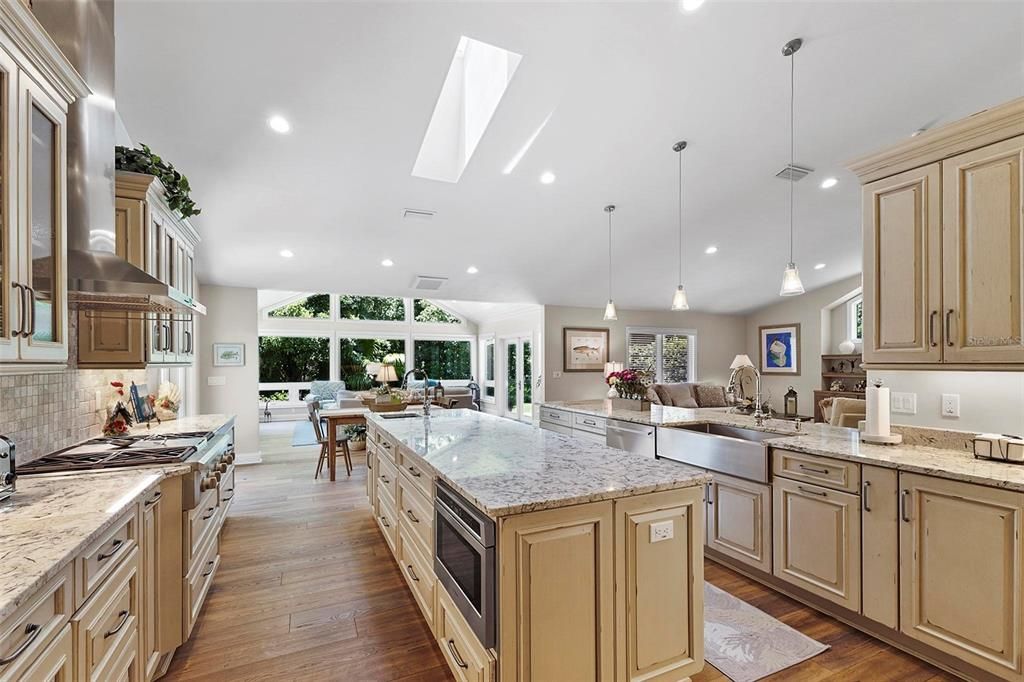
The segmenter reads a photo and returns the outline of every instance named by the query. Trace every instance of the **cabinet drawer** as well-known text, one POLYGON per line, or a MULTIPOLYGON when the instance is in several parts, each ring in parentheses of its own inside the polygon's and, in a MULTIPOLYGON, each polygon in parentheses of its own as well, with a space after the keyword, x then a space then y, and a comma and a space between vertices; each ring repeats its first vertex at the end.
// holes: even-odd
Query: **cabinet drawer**
POLYGON ((122 653, 127 641, 136 642, 139 617, 139 554, 137 549, 133 549, 125 557, 120 566, 75 615, 71 621, 76 653, 77 680, 106 680, 112 678, 106 673, 122 653))
POLYGON ((42 588, 15 613, 4 622, 0 631, 0 658, 15 657, 10 663, 0 666, 0 680, 31 679, 25 672, 56 632, 67 623, 73 611, 74 574, 72 565, 68 565, 42 588))
POLYGON ((403 517, 399 521, 398 539, 396 556, 400 568, 430 628, 434 631, 435 576, 431 564, 421 552, 416 532, 410 528, 411 524, 403 517))
POLYGON ((220 563, 219 546, 219 539, 214 535, 202 549, 183 581, 183 594, 185 617, 185 639, 190 635, 201 610, 220 563))
POLYGON ((540 421, 563 425, 569 427, 572 425, 572 413, 562 410, 543 407, 540 410, 540 421))
POLYGON ((432 473, 417 456, 400 449, 399 454, 401 474, 414 484, 423 495, 428 499, 432 500, 433 496, 433 478, 432 473))
POLYGON ((378 491, 385 490, 388 494, 392 501, 397 499, 397 488, 399 476, 397 468, 393 462, 386 456, 382 457, 378 456, 376 461, 377 465, 376 474, 378 491))
POLYGON ((544 421, 540 421, 540 428, 560 434, 569 436, 573 435, 573 431, 570 426, 544 421))
POLYGON ((416 537, 421 544, 420 548, 424 554, 433 556, 433 509, 432 502, 422 494, 418 486, 411 482, 403 473, 399 480, 399 497, 397 510, 402 521, 407 522, 416 537))
POLYGON ((383 432, 379 432, 378 439, 378 445, 377 450, 378 456, 382 455, 393 464, 397 462, 397 445, 393 439, 383 432))
POLYGON ((855 494, 859 492, 860 484, 860 469, 858 464, 814 455, 773 448, 772 455, 773 475, 807 482, 855 494))
POLYGON ((606 435, 574 428, 572 431, 572 435, 574 438, 603 445, 606 445, 606 435))
POLYGON ((218 498, 218 489, 211 489, 202 494, 196 507, 183 513, 184 517, 183 530, 183 546, 185 565, 192 567, 199 552, 211 535, 215 534, 217 524, 218 498))
POLYGON ((29 664, 20 676, 8 675, 6 672, 0 675, 0 679, 5 681, 17 679, 27 682, 33 682, 43 680, 58 682, 70 682, 73 678, 74 661, 73 654, 73 639, 70 624, 65 624, 56 637, 34 660, 30 658, 25 661, 29 664))
POLYGON ((132 631, 131 635, 122 643, 112 655, 108 664, 92 678, 97 682, 137 682, 141 680, 141 667, 139 662, 138 632, 132 631))
POLYGON ((397 535, 398 529, 396 507, 395 501, 386 488, 378 487, 378 501, 376 513, 376 521, 382 532, 393 555, 396 551, 397 535))
POLYGON ((367 471, 365 485, 365 490, 367 498, 370 502, 371 506, 375 506, 376 458, 376 454, 372 447, 369 447, 370 440, 367 440, 368 445, 366 455, 366 463, 367 471))
POLYGON ((226 473, 223 474, 218 487, 219 501, 220 506, 224 508, 224 514, 226 514, 227 509, 234 497, 235 493, 235 465, 230 465, 226 473))
POLYGON ((573 429, 587 431, 603 435, 606 433, 606 418, 585 414, 573 413, 573 429))
POLYGON ((84 551, 76 560, 76 581, 75 600, 76 606, 80 607, 106 578, 116 569, 121 562, 138 544, 138 525, 137 508, 134 506, 127 512, 84 551))
POLYGON ((490 682, 495 679, 495 662, 473 633, 442 586, 437 585, 436 637, 440 648, 456 680, 460 682, 490 682))

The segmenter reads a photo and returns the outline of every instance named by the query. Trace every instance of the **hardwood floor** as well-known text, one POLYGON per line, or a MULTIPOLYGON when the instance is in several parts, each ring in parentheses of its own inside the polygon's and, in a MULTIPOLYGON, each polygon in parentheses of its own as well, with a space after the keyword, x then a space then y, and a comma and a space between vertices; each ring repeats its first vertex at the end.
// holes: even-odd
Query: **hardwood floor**
MULTIPOLYGON (((261 443, 265 463, 236 469, 236 497, 221 542, 222 564, 192 637, 175 655, 165 680, 325 681, 330 680, 428 682, 453 679, 367 508, 364 494, 365 460, 362 452, 353 453, 354 473, 350 479, 341 474, 337 482, 313 479, 319 448, 291 446, 292 423, 265 425, 261 443)), ((777 680, 910 681, 935 682, 955 678, 723 567, 707 561, 706 579, 830 647, 827 652, 768 678, 777 680)), ((709 665, 692 682, 715 682, 728 679, 709 665)))

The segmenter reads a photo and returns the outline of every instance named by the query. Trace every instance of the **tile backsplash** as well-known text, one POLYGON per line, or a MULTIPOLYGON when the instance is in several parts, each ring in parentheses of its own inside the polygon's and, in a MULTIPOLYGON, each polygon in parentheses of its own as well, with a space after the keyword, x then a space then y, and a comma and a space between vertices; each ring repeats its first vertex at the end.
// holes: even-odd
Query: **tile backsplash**
POLYGON ((97 409, 96 391, 101 390, 103 406, 112 394, 109 381, 123 381, 127 387, 132 380, 140 384, 146 382, 147 370, 76 370, 76 325, 72 322, 70 338, 71 356, 68 369, 57 372, 5 375, 0 375, 0 433, 15 441, 17 461, 26 462, 53 451, 100 434, 104 418, 97 409))

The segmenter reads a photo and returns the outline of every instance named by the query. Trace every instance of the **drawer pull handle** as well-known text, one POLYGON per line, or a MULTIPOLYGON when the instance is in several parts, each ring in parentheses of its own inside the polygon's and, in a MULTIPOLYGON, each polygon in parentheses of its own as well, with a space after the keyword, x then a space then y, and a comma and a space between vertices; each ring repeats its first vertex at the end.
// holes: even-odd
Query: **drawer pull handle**
POLYGON ((213 564, 214 566, 216 560, 212 560, 206 563, 209 568, 210 569, 201 574, 201 577, 207 577, 212 574, 213 570, 213 564))
POLYGON ((713 487, 711 483, 707 483, 706 486, 706 494, 707 504, 712 505, 714 504, 713 493, 713 487))
POLYGON ((383 525, 387 528, 390 528, 390 524, 387 519, 386 517, 382 516, 380 517, 381 521, 382 525, 383 525))
POLYGON ((929 337, 930 347, 935 347, 939 345, 935 340, 935 320, 939 314, 939 310, 934 310, 930 312, 929 321, 929 337))
POLYGON ((417 576, 413 567, 410 563, 406 567, 411 579, 416 582, 420 581, 419 577, 417 576))
POLYGON ((818 496, 823 497, 827 497, 829 493, 822 491, 817 491, 805 488, 802 486, 797 486, 798 490, 804 493, 818 496))
POLYGON ((827 469, 814 467, 803 464, 799 464, 798 467, 802 470, 824 475, 827 475, 831 472, 827 469))
MULTIPOLYGON (((221 500, 223 502, 230 501, 235 496, 232 494, 225 497, 222 497, 221 500)), ((230 490, 226 492, 231 492, 230 490)))
POLYGON ((419 523, 420 521, 415 515, 413 511, 411 509, 407 509, 406 512, 409 518, 415 523, 419 523))
POLYGON ((386 484, 390 484, 390 480, 383 474, 380 475, 380 480, 384 482, 386 484))
POLYGON ((100 553, 97 557, 97 561, 100 562, 104 561, 110 558, 116 554, 123 545, 124 540, 116 539, 112 542, 111 549, 108 553, 100 553))
POLYGON ((146 507, 149 507, 156 503, 161 497, 163 492, 157 491, 152 499, 146 501, 145 504, 146 507))
POLYGON ((421 473, 414 467, 409 465, 408 469, 414 477, 421 477, 421 473))
POLYGON ((122 630, 127 623, 131 615, 129 610, 123 610, 118 613, 120 619, 118 623, 114 628, 103 635, 104 639, 108 638, 115 635, 122 630))
POLYGON ((206 510, 210 512, 202 517, 201 516, 201 520, 207 520, 213 517, 215 513, 216 508, 215 507, 211 507, 206 510))
POLYGON ((584 424, 592 426, 596 426, 596 422, 595 422, 592 420, 582 420, 584 424))
POLYGON ((870 481, 865 480, 862 485, 862 495, 863 511, 870 513, 872 510, 869 504, 869 492, 871 484, 870 481))
POLYGON ((910 494, 909 490, 905 489, 900 492, 900 502, 901 516, 903 521, 909 523, 911 520, 908 509, 908 503, 910 494))
POLYGON ((952 336, 951 323, 951 319, 956 310, 952 309, 948 309, 945 316, 945 330, 946 345, 950 348, 955 346, 952 336))
POLYGON ((448 639, 447 644, 450 652, 458 667, 464 669, 468 669, 468 664, 463 660, 456 647, 453 639, 448 639))
POLYGON ((0 659, 0 666, 7 665, 19 657, 32 644, 42 631, 39 625, 32 623, 27 623, 23 631, 27 638, 9 655, 0 659))

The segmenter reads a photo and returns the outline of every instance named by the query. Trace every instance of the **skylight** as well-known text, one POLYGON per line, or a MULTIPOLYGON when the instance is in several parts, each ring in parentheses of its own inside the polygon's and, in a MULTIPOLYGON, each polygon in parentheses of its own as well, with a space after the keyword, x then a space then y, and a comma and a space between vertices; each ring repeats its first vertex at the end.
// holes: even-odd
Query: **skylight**
POLYGON ((443 85, 412 172, 414 176, 453 183, 458 182, 490 122, 521 60, 521 55, 463 36, 460 40, 443 85))

